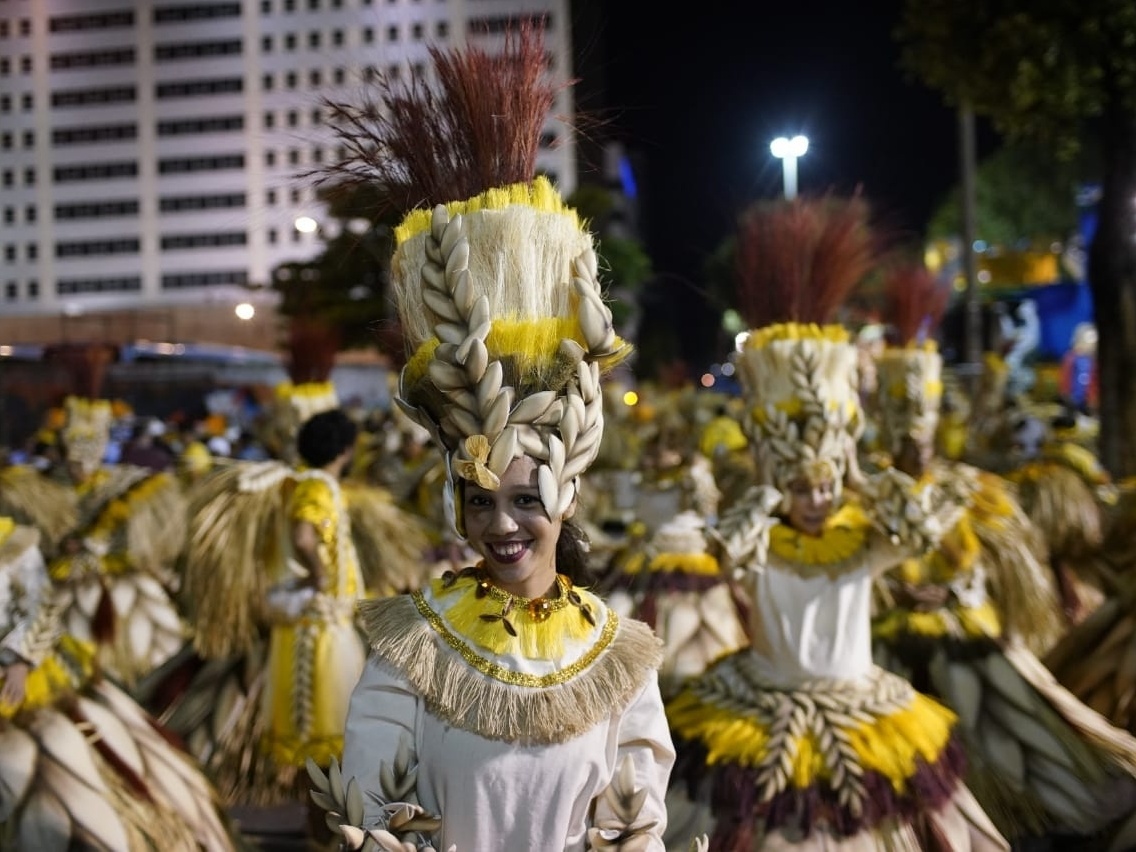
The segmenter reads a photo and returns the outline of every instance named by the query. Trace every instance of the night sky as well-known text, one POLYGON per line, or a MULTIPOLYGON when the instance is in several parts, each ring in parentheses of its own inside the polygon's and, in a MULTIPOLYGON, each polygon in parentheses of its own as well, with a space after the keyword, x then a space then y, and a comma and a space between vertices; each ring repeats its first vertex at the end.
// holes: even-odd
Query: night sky
MULTIPOLYGON (((749 202, 782 193, 782 166, 768 151, 775 136, 803 133, 810 138, 809 152, 798 162, 800 194, 862 190, 893 237, 918 239, 931 213, 958 179, 956 116, 936 92, 906 78, 898 66, 899 47, 891 34, 899 18, 900 1, 743 3, 712 0, 676 6, 677 14, 667 14, 664 4, 622 0, 600 0, 589 26, 578 27, 575 48, 587 77, 582 86, 597 85, 604 91, 606 129, 635 153, 641 198, 643 236, 657 271, 666 277, 668 313, 657 320, 693 322, 700 309, 699 280, 703 258, 729 233, 736 213, 749 202)), ((690 335, 688 361, 707 357, 701 335, 690 335)), ((981 125, 980 154, 992 146, 994 135, 981 125)), ((597 104, 585 87, 584 108, 597 104)))

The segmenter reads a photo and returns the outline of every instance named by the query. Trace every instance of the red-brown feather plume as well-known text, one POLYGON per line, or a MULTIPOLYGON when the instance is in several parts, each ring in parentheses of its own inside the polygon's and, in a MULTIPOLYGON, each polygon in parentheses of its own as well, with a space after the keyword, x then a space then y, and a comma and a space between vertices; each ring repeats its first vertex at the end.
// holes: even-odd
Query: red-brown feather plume
POLYGON ((949 284, 942 282, 926 267, 918 263, 906 263, 894 267, 888 271, 884 282, 886 320, 893 332, 896 345, 916 344, 932 337, 937 331, 947 307, 950 293, 949 284))
POLYGON ((449 49, 433 47, 429 50, 435 84, 416 78, 405 84, 388 75, 380 76, 360 102, 325 101, 332 131, 345 153, 338 162, 315 174, 321 184, 365 183, 383 185, 389 194, 388 203, 402 211, 472 197, 488 189, 533 180, 541 131, 559 91, 572 83, 550 81, 542 22, 527 20, 506 34, 502 50, 494 54, 474 45, 449 49))
POLYGON ((844 198, 830 195, 816 198, 757 202, 741 215, 737 235, 738 307, 749 327, 757 328, 779 322, 828 323, 851 292, 875 266, 881 246, 871 225, 869 205, 859 194, 844 198))

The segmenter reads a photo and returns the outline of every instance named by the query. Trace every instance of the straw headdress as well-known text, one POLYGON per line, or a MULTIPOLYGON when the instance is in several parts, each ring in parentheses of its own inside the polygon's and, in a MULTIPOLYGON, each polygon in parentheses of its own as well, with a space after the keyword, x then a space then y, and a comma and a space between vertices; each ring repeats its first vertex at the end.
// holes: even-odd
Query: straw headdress
POLYGON ((857 353, 846 329, 830 320, 849 292, 870 271, 875 261, 876 241, 868 222, 869 208, 861 197, 828 197, 755 204, 742 215, 738 232, 737 263, 740 308, 751 330, 740 345, 737 372, 748 404, 743 423, 756 451, 760 481, 784 493, 791 481, 803 477, 810 481, 831 480, 839 488, 855 451, 855 442, 864 427, 857 387, 857 353))
POLYGON ((67 461, 79 463, 86 471, 96 470, 102 463, 108 447, 113 416, 111 403, 106 400, 70 396, 64 402, 65 422, 60 432, 67 461))
POLYGON ((923 265, 903 265, 890 270, 885 286, 889 322, 894 336, 893 342, 879 356, 877 366, 879 376, 878 395, 881 428, 886 448, 895 454, 905 436, 923 444, 933 441, 937 430, 943 393, 942 360, 934 336, 946 307, 949 290, 923 265))
MULTIPOLYGON (((603 426, 600 375, 627 355, 630 348, 614 334, 610 312, 602 298, 592 238, 574 210, 565 204, 549 180, 533 176, 540 131, 559 89, 545 80, 545 56, 540 29, 525 27, 507 36, 502 53, 492 55, 477 48, 431 51, 437 87, 387 85, 385 109, 368 113, 370 141, 338 168, 341 175, 381 182, 420 204, 397 227, 392 277, 408 355, 395 400, 413 420, 427 428, 447 458, 450 496, 462 480, 494 491, 511 460, 526 454, 537 460, 541 500, 552 517, 563 516, 576 496, 576 480, 597 455, 603 426)), ((352 113, 353 128, 360 128, 365 110, 352 113)))

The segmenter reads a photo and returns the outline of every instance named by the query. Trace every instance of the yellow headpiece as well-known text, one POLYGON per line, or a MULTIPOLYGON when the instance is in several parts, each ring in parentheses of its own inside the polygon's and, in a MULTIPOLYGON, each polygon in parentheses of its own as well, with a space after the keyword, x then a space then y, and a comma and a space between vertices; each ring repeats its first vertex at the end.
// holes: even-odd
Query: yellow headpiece
POLYGON ((61 432, 66 460, 80 464, 88 472, 95 470, 102 464, 108 447, 113 414, 110 402, 106 400, 95 400, 69 396, 64 403, 66 419, 61 432))
POLYGON ((336 389, 332 381, 299 383, 283 382, 274 388, 270 435, 266 438, 273 452, 282 457, 291 457, 293 450, 293 445, 300 428, 308 419, 316 414, 338 407, 339 402, 336 389))
POLYGON ((793 480, 803 477, 811 482, 830 480, 839 488, 864 425, 857 388, 857 352, 843 326, 794 323, 778 323, 749 334, 742 345, 737 364, 739 381, 749 402, 743 422, 757 456, 761 484, 770 485, 784 493, 793 480))
POLYGON ((493 491, 511 460, 525 453, 540 462, 539 481, 542 501, 552 517, 563 515, 575 496, 574 481, 596 457, 604 424, 600 374, 627 356, 631 348, 614 334, 610 312, 602 299, 592 238, 544 177, 530 183, 495 189, 467 201, 412 213, 397 230, 399 245, 393 263, 395 288, 410 358, 402 372, 397 401, 411 418, 428 429, 448 458, 451 488, 462 478, 493 491))
POLYGON ((921 443, 933 441, 937 430, 943 394, 942 358, 934 343, 929 342, 923 346, 888 347, 877 360, 880 421, 885 446, 894 453, 904 437, 911 437, 921 443))
POLYGON ((350 157, 338 171, 379 183, 417 207, 397 228, 392 278, 409 359, 401 372, 397 401, 411 418, 428 429, 447 458, 451 509, 456 484, 468 480, 492 490, 513 459, 526 454, 537 460, 541 501, 552 517, 563 516, 575 496, 575 480, 597 455, 603 425, 600 374, 628 355, 629 349, 614 333, 611 315, 602 297, 592 236, 546 178, 534 177, 541 133, 560 87, 550 82, 542 24, 521 24, 495 55, 470 44, 460 49, 431 51, 436 86, 385 87, 385 103, 372 109, 345 105, 342 114, 356 117, 343 136, 358 140, 360 125, 379 155, 350 157))

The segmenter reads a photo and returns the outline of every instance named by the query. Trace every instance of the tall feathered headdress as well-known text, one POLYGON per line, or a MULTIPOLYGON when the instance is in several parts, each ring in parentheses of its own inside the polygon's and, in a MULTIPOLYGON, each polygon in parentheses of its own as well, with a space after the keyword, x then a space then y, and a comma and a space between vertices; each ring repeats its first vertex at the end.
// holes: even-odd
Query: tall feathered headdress
POLYGON ((933 440, 938 424, 943 391, 942 364, 935 337, 949 299, 949 284, 945 284, 921 264, 904 264, 889 270, 885 283, 887 320, 892 332, 892 342, 878 358, 877 366, 879 374, 878 393, 882 435, 887 448, 895 453, 904 437, 911 437, 922 443, 933 440))
POLYGON ((593 241, 584 224, 545 177, 533 178, 540 133, 560 87, 549 82, 542 30, 532 25, 508 34, 502 51, 494 55, 475 47, 430 51, 437 85, 385 83, 382 105, 341 108, 337 120, 349 133, 349 157, 334 170, 341 177, 379 182, 418 205, 397 228, 392 277, 408 353, 396 401, 410 417, 428 429, 448 460, 450 493, 463 479, 493 490, 511 461, 524 453, 537 459, 541 500, 552 517, 564 514, 576 493, 576 480, 597 454, 603 425, 600 375, 628 355, 630 347, 617 337, 599 283, 593 241))
POLYGON ((869 223, 870 211, 860 195, 844 198, 832 196, 759 203, 743 212, 737 234, 738 305, 751 330, 739 347, 738 374, 748 403, 744 424, 756 453, 761 481, 783 492, 794 479, 832 479, 839 488, 863 425, 857 386, 857 354, 845 328, 830 321, 853 288, 870 272, 876 262, 878 242, 869 223))

